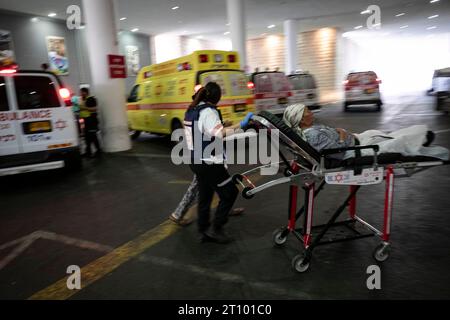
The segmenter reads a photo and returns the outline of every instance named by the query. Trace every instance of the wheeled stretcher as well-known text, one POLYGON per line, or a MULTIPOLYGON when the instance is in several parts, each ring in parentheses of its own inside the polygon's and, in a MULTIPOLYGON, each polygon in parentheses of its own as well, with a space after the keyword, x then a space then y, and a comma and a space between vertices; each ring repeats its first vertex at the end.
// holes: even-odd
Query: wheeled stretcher
POLYGON ((284 148, 279 148, 281 164, 284 169, 284 176, 257 186, 250 179, 249 175, 271 165, 256 168, 234 176, 233 182, 243 187, 242 196, 247 199, 251 199, 258 193, 275 186, 290 183, 288 225, 274 231, 273 236, 274 245, 281 246, 285 244, 290 234, 294 235, 301 243, 303 252, 292 259, 292 266, 296 271, 302 273, 309 269, 313 251, 317 246, 339 242, 359 239, 374 236, 378 236, 381 240, 380 244, 374 249, 373 256, 379 263, 388 260, 391 245, 390 240, 394 193, 394 179, 410 177, 417 173, 433 167, 450 164, 449 162, 434 158, 421 156, 413 157, 406 157, 399 154, 379 154, 379 146, 358 146, 349 148, 326 150, 319 153, 300 137, 290 128, 284 124, 283 120, 268 112, 262 112, 252 118, 253 127, 257 130, 266 129, 269 134, 276 130, 280 141, 284 148), (362 186, 380 184, 385 182, 384 218, 381 231, 358 216, 356 209, 356 195, 362 186), (349 186, 349 195, 324 225, 314 226, 314 202, 318 194, 324 189, 326 185, 349 186), (354 151, 356 157, 342 161, 334 160, 328 156, 347 151, 354 151), (303 190, 305 195, 304 204, 299 210, 297 206, 300 186, 303 190), (366 149, 373 149, 373 156, 362 157, 360 151, 366 149), (349 219, 337 222, 339 218, 348 207, 349 219), (303 227, 297 227, 297 223, 303 216, 303 227), (292 156, 285 156, 288 151, 292 156))

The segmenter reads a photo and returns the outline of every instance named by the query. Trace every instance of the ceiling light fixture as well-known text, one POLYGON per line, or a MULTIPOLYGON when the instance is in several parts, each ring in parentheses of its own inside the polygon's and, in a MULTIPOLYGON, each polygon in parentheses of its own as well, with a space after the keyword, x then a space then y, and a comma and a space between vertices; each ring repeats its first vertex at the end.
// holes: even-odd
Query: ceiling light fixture
POLYGON ((231 33, 228 31, 223 33, 225 34, 223 35, 229 35, 231 33))
POLYGON ((426 30, 432 30, 437 28, 437 26, 431 26, 426 28, 428 29, 426 30))
POLYGON ((277 26, 273 24, 266 27, 269 29, 271 29, 276 27, 277 26))
POLYGON ((439 17, 439 15, 437 14, 435 15, 429 16, 428 19, 433 19, 439 17))
POLYGON ((431 0, 430 3, 435 3, 441 1, 439 0, 431 0))
POLYGON ((131 32, 135 32, 139 31, 139 28, 135 28, 131 30, 131 32))
POLYGON ((176 10, 180 8, 179 6, 175 6, 170 9, 175 10, 176 10))
POLYGON ((400 29, 404 29, 410 27, 408 25, 404 25, 400 27, 400 29))
POLYGON ((355 26, 354 29, 357 30, 363 28, 363 26, 361 25, 357 26, 355 26))
POLYGON ((366 15, 364 14, 369 14, 372 12, 369 10, 365 10, 363 11, 359 14, 366 15))
POLYGON ((57 16, 57 14, 53 12, 52 12, 48 14, 48 17, 53 17, 57 16))
POLYGON ((406 14, 404 13, 400 13, 394 16, 399 17, 400 17, 406 14))
POLYGON ((127 17, 124 17, 120 18, 120 21, 124 21, 127 20, 127 17))

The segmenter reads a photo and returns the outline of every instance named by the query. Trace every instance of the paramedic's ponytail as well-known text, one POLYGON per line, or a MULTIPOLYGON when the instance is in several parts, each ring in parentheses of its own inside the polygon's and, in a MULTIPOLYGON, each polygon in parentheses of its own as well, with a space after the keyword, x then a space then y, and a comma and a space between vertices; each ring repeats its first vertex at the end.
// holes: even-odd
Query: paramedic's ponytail
POLYGON ((197 106, 203 101, 205 101, 207 97, 207 89, 203 87, 201 87, 193 97, 193 101, 189 107, 189 109, 195 108, 197 106))

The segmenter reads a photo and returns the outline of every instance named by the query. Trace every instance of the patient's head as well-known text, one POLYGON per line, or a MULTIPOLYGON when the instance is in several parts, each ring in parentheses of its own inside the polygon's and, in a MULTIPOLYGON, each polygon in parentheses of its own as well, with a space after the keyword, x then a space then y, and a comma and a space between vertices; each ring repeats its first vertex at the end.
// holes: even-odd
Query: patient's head
POLYGON ((285 111, 283 118, 284 121, 288 126, 297 131, 308 128, 312 126, 314 122, 314 115, 305 105, 301 104, 297 104, 289 106, 285 111))

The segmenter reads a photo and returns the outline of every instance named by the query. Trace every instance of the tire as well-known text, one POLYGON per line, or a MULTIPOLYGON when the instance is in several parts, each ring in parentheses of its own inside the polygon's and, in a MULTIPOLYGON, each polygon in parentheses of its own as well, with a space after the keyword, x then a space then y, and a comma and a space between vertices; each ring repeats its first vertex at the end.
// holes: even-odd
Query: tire
POLYGON ((81 154, 79 150, 68 155, 66 159, 64 160, 65 170, 69 172, 77 172, 81 170, 82 168, 82 159, 81 154))
POLYGON ((343 107, 344 111, 344 112, 348 112, 349 110, 349 104, 345 102, 343 107))
POLYGON ((172 135, 173 133, 174 132, 179 129, 183 129, 183 126, 180 120, 179 119, 175 119, 172 121, 171 130, 172 135))
POLYGON ((142 132, 142 131, 135 130, 129 129, 129 136, 130 136, 132 140, 137 140, 140 136, 142 132))
POLYGON ((288 236, 287 235, 288 234, 287 231, 287 229, 283 227, 283 228, 278 229, 273 232, 273 238, 272 236, 273 243, 277 246, 283 246, 287 241, 288 236), (287 234, 284 235, 286 232, 287 234))
POLYGON ((379 113, 382 109, 383 104, 380 100, 377 104, 377 110, 379 113))
POLYGON ((376 247, 373 253, 373 256, 376 261, 381 263, 382 262, 386 261, 389 258, 390 254, 390 246, 382 243, 376 247))
POLYGON ((310 264, 308 260, 306 263, 306 260, 305 255, 302 254, 298 255, 292 259, 292 266, 296 272, 303 273, 309 270, 310 264))

